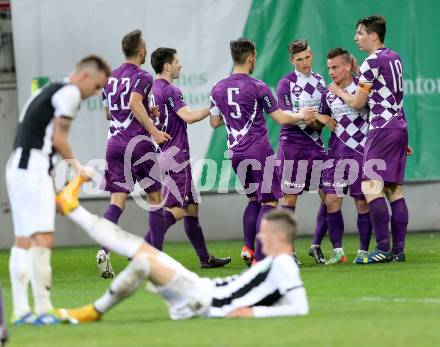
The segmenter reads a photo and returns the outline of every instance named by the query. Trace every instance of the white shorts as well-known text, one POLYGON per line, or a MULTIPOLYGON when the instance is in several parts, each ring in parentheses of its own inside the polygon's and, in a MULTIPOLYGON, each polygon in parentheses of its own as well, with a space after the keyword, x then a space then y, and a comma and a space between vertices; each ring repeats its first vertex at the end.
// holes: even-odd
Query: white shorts
POLYGON ((11 154, 6 167, 6 184, 12 213, 15 237, 29 237, 38 232, 53 232, 54 230, 56 208, 55 205, 55 195, 53 181, 49 173, 49 157, 41 151, 36 149, 31 149, 26 169, 19 168, 19 163, 22 156, 22 149, 18 148, 11 154))

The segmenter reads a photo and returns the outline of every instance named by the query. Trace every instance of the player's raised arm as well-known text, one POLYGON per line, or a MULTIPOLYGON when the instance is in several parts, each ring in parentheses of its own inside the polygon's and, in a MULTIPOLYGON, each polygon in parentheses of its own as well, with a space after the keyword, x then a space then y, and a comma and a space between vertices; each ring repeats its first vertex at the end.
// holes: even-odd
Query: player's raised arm
POLYGON ((344 100, 344 102, 353 108, 360 110, 366 105, 368 100, 368 96, 372 86, 372 84, 364 82, 360 82, 354 95, 349 93, 345 91, 339 86, 337 84, 333 83, 329 86, 329 90, 334 94, 344 100))
POLYGON ((152 137, 157 144, 160 144, 167 141, 172 138, 166 133, 159 131, 155 126, 151 120, 145 107, 143 104, 143 95, 136 92, 132 92, 130 96, 129 103, 128 105, 133 114, 136 118, 143 126, 145 129, 152 137))

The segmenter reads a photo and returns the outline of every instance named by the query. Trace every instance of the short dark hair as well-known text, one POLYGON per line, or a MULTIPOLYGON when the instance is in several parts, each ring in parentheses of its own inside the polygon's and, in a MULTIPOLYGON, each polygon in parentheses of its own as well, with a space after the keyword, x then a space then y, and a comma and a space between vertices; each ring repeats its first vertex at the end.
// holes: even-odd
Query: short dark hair
POLYGON ((240 39, 230 41, 230 46, 231 56, 233 61, 236 65, 240 65, 245 63, 249 55, 255 55, 256 50, 256 46, 255 42, 249 39, 243 38, 238 38, 240 39))
POLYGON ((339 47, 329 50, 329 52, 327 54, 327 59, 332 59, 339 56, 343 56, 344 60, 348 61, 347 62, 347 63, 351 63, 351 56, 349 52, 345 49, 340 47, 339 47))
POLYGON ((364 26, 367 33, 373 33, 373 32, 377 33, 379 40, 383 43, 385 38, 386 30, 386 21, 384 17, 379 15, 372 15, 374 16, 370 16, 362 18, 357 21, 356 28, 360 25, 364 26))
POLYGON ((156 74, 161 73, 163 72, 164 64, 168 63, 170 64, 172 63, 174 59, 174 55, 178 52, 175 50, 177 49, 160 47, 155 50, 151 55, 151 64, 156 74))
POLYGON ((90 55, 83 58, 77 63, 76 68, 78 70, 80 70, 86 67, 91 66, 92 66, 99 71, 101 71, 105 73, 107 77, 109 77, 111 73, 111 69, 107 62, 101 57, 96 55, 90 55))
POLYGON ((140 30, 135 30, 130 32, 125 35, 124 36, 122 40, 122 49, 125 57, 127 58, 131 58, 135 56, 139 51, 141 47, 143 38, 142 37, 142 31, 140 30))
POLYGON ((289 43, 288 49, 290 56, 294 56, 293 55, 304 51, 308 49, 309 47, 307 40, 303 39, 298 39, 289 43))
POLYGON ((265 221, 273 222, 277 223, 279 227, 286 235, 287 240, 292 243, 296 237, 297 229, 297 222, 295 216, 291 212, 284 210, 273 210, 264 216, 265 221))

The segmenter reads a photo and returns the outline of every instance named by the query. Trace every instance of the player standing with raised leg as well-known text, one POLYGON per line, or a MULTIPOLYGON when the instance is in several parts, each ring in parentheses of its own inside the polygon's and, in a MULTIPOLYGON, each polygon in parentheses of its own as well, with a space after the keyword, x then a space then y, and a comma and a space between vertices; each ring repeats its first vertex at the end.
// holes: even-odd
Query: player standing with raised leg
MULTIPOLYGON (((122 40, 122 48, 125 58, 125 62, 112 72, 103 90, 103 100, 106 117, 109 121, 109 136, 106 153, 107 167, 105 171, 105 185, 104 190, 110 192, 110 203, 104 214, 105 218, 117 224, 124 208, 127 196, 133 189, 135 181, 139 182, 147 195, 147 200, 150 206, 148 221, 150 229, 159 234, 163 233, 163 209, 154 207, 162 202, 160 172, 153 142, 160 144, 170 139, 169 135, 158 130, 151 121, 149 114, 148 96, 152 87, 153 79, 149 73, 139 67, 145 63, 147 53, 146 44, 139 29, 126 34, 122 40), (146 154, 148 158, 135 165, 133 165, 146 154)), ((113 273, 108 252, 104 247, 97 252, 97 262, 100 275, 104 278, 113 277, 113 273)))
POLYGON ((362 188, 364 194, 368 202, 371 220, 377 243, 376 249, 365 258, 363 262, 369 264, 393 261, 405 261, 404 245, 408 221, 408 211, 403 192, 403 183, 408 147, 408 136, 406 120, 403 107, 403 69, 400 57, 397 53, 385 47, 384 42, 386 31, 386 22, 383 16, 370 16, 361 19, 357 22, 355 40, 361 50, 370 53, 360 67, 361 73, 358 86, 354 95, 343 91, 338 85, 332 84, 329 89, 352 107, 360 109, 368 102, 370 110, 369 119, 370 125, 364 152, 364 174, 362 188), (375 178, 367 167, 368 162, 375 162, 380 164, 383 168, 380 173, 381 179, 375 178), (389 227, 390 219, 393 243, 391 249, 389 233, 389 227), (388 209, 386 199, 391 203, 391 219, 388 209))

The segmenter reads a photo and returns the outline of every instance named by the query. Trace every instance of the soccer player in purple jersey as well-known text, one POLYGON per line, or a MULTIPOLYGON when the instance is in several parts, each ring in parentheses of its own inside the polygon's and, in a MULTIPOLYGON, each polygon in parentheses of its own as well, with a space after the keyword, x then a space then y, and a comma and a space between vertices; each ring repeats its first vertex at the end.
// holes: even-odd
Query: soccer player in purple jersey
MULTIPOLYGON (((320 186, 322 165, 317 163, 325 161, 325 151, 321 134, 322 124, 327 124, 333 131, 335 127, 334 119, 325 115, 319 115, 315 122, 317 126, 303 122, 292 125, 284 125, 281 130, 279 140, 278 159, 282 161, 280 173, 283 192, 283 207, 294 213, 296 207, 298 195, 302 194, 303 190, 316 189, 320 186), (319 173, 318 177, 312 177, 313 172, 319 173)), ((289 43, 290 60, 295 70, 285 76, 279 81, 277 91, 279 105, 282 110, 297 112, 305 107, 319 108, 322 95, 326 88, 324 79, 318 74, 312 71, 313 54, 306 40, 300 39, 289 43)), ((319 190, 322 202, 317 217, 317 224, 310 254, 314 257, 317 263, 324 263, 325 259, 319 246, 327 230, 326 216, 327 212, 323 192, 319 190)))
MULTIPOLYGON (((247 263, 252 262, 253 258, 255 237, 262 219, 266 213, 276 208, 278 199, 282 196, 278 172, 275 163, 275 156, 269 140, 264 115, 265 110, 278 124, 293 124, 303 121, 311 121, 317 112, 314 108, 303 108, 297 113, 281 111, 275 98, 267 85, 263 82, 251 77, 256 61, 256 47, 253 41, 241 38, 230 43, 231 54, 234 64, 234 69, 232 74, 217 83, 213 88, 211 94, 211 125, 215 128, 224 124, 227 131, 227 142, 233 168, 244 188, 249 199, 249 203, 243 215, 244 235, 245 246, 242 251, 242 257, 247 263)), ((261 260, 263 256, 259 242, 257 242, 255 260, 261 260)))
POLYGON ((403 192, 403 182, 408 148, 408 137, 406 120, 403 107, 403 70, 400 56, 395 52, 385 47, 384 42, 386 30, 386 22, 383 16, 372 16, 361 19, 357 22, 356 33, 354 39, 362 51, 370 53, 361 66, 361 74, 358 87, 354 95, 346 92, 334 83, 330 88, 332 92, 340 97, 349 105, 357 109, 363 108, 367 101, 370 109, 369 120, 370 124, 364 154, 364 175, 362 185, 362 190, 368 202, 371 220, 375 234, 377 245, 376 250, 369 254, 362 262, 368 264, 395 261, 405 261, 404 246, 408 220, 408 211, 403 192), (370 163, 375 163, 380 173, 372 172, 370 163), (391 246, 388 226, 391 219, 392 248, 391 246), (387 207, 386 198, 391 206, 391 218, 387 207))
POLYGON ((201 225, 198 216, 198 193, 193 182, 190 161, 190 155, 187 131, 187 124, 195 123, 204 119, 210 114, 209 107, 198 110, 191 111, 184 101, 182 91, 172 83, 179 78, 181 66, 176 50, 171 48, 158 48, 151 54, 151 64, 156 74, 156 79, 153 83, 150 98, 150 104, 159 107, 160 117, 156 117, 155 122, 157 127, 171 136, 170 140, 160 145, 159 165, 164 175, 163 179, 164 211, 164 225, 162 234, 150 232, 146 234, 145 239, 158 249, 162 250, 165 233, 175 222, 183 219, 185 233, 192 244, 199 258, 201 268, 208 268, 222 267, 231 261, 231 257, 223 258, 217 258, 208 253, 201 225))
MULTIPOLYGON (((360 110, 356 110, 346 104, 343 100, 327 90, 322 97, 320 113, 332 116, 338 123, 336 130, 330 136, 327 160, 333 160, 333 166, 324 170, 323 175, 323 188, 327 210, 327 222, 330 239, 333 246, 333 253, 326 263, 328 265, 345 262, 346 258, 342 246, 342 241, 344 230, 344 223, 341 211, 343 197, 350 189, 350 195, 353 199, 358 212, 357 221, 360 243, 356 261, 363 260, 368 254, 368 250, 372 229, 369 216, 368 205, 362 192, 361 186, 362 178, 362 165, 364 149, 368 127, 368 108, 366 107, 360 110)), ((329 74, 333 82, 349 93, 354 94, 358 84, 358 78, 352 76, 353 60, 348 51, 342 48, 333 48, 327 54, 327 63, 329 74)))
MULTIPOLYGON (((108 79, 102 93, 105 113, 109 122, 109 136, 106 153, 107 167, 105 171, 105 185, 104 190, 111 193, 110 203, 103 217, 117 224, 121 214, 124 209, 127 196, 133 189, 134 181, 138 181, 147 194, 147 201, 151 207, 159 205, 162 200, 160 173, 155 152, 153 141, 159 144, 169 140, 170 136, 156 128, 149 116, 148 99, 153 80, 151 75, 139 67, 145 62, 147 52, 146 44, 139 29, 126 34, 122 40, 122 49, 126 60, 121 66, 114 70, 108 79), (134 165, 141 158, 148 153, 148 159, 134 165)), ((98 251, 97 258, 99 272, 103 278, 113 277, 108 251, 104 248, 98 251)), ((151 208, 149 212, 149 228, 154 232, 162 233, 163 223, 162 208, 151 208)))

